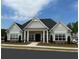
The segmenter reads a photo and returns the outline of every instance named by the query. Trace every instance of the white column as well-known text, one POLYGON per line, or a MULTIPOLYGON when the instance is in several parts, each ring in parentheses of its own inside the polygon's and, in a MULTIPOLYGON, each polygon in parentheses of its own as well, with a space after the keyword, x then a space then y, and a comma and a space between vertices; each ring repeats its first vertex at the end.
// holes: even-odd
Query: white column
POLYGON ((47 32, 47 44, 48 42, 48 30, 47 32))
POLYGON ((21 34, 21 40, 23 40, 22 33, 21 34))
POLYGON ((27 31, 27 42, 29 42, 29 31, 27 31))
POLYGON ((55 34, 53 32, 53 41, 55 41, 55 34))
POLYGON ((68 34, 64 34, 66 35, 66 40, 65 40, 67 43, 68 34))
POLYGON ((42 33, 41 35, 41 42, 42 40, 42 33))
POLYGON ((45 43, 45 31, 43 31, 43 43, 45 43))
POLYGON ((7 40, 12 40, 10 38, 10 34, 8 32, 7 34, 7 40))
POLYGON ((34 38, 34 42, 35 40, 35 34, 33 34, 34 38))
POLYGON ((26 41, 26 31, 24 31, 24 44, 26 41))

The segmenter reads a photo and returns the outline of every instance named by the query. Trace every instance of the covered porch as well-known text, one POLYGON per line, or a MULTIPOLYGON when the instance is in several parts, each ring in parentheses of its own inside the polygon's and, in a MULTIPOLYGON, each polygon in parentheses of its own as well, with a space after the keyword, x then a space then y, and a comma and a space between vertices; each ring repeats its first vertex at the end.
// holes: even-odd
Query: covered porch
POLYGON ((43 43, 47 42, 47 44, 49 40, 47 39, 49 39, 48 36, 48 30, 47 29, 43 29, 39 28, 41 29, 35 28, 34 29, 32 28, 30 29, 28 29, 24 30, 24 43, 27 42, 33 41, 38 42, 43 42, 43 43))

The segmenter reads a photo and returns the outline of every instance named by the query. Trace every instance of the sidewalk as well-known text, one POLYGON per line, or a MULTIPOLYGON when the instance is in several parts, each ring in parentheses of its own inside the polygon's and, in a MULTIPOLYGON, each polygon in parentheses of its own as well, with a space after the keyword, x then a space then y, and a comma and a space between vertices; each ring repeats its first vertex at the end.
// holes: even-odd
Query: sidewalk
POLYGON ((37 46, 39 42, 32 42, 29 44, 26 45, 28 46, 37 46))
MULTIPOLYGON (((11 48, 24 49, 28 49, 29 48, 33 50, 33 49, 36 50, 43 50, 54 51, 58 51, 71 52, 78 52, 78 48, 65 47, 61 47, 49 46, 43 46, 31 45, 34 43, 27 45, 21 45, 9 44, 1 44, 2 48, 5 48, 3 47, 8 48, 6 47, 11 48)), ((35 44, 37 44, 36 42, 35 44)))

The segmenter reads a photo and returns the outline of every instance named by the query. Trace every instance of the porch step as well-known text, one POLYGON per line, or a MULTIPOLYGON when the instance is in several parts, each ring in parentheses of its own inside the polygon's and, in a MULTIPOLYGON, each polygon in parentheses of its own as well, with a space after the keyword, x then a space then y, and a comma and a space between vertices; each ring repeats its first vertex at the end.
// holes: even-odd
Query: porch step
POLYGON ((31 43, 26 46, 37 46, 39 42, 31 42, 31 43))

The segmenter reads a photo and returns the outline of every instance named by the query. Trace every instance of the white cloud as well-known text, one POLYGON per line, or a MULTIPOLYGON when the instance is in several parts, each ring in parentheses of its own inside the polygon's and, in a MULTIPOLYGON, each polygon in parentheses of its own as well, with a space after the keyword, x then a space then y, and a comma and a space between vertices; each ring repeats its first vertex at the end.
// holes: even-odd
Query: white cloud
MULTIPOLYGON (((15 18, 13 19, 17 18, 15 19, 20 18, 24 18, 28 19, 36 16, 38 13, 39 12, 47 5, 51 2, 57 2, 54 0, 2 0, 2 4, 7 6, 11 8, 16 11, 15 14, 15 16, 10 18, 15 18)), ((5 16, 5 18, 6 18, 6 17, 5 16)), ((8 17, 7 16, 7 18, 8 18, 8 17)))
POLYGON ((6 19, 15 20, 13 21, 18 20, 24 19, 22 18, 24 17, 14 16, 6 16, 2 15, 1 18, 1 19, 6 20, 6 19))

